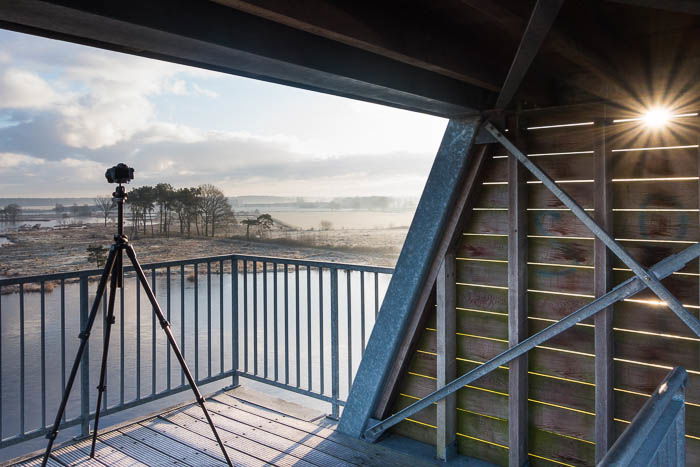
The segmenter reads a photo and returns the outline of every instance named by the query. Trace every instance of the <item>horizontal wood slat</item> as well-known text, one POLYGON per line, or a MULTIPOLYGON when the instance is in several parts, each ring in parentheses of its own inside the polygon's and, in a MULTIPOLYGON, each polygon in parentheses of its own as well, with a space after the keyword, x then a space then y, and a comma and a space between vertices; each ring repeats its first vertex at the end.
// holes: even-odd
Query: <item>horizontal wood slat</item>
MULTIPOLYGON (((527 128, 522 141, 535 162, 593 216, 595 140, 601 129, 593 124, 532 128, 600 121, 601 116, 607 116, 605 130, 612 182, 612 235, 645 268, 699 241, 698 139, 699 117, 674 119, 664 130, 651 130, 639 121, 613 123, 613 119, 635 117, 628 111, 594 104, 523 112, 520 128, 527 128)), ((508 210, 507 158, 500 152, 487 162, 481 190, 457 248, 457 374, 463 374, 508 348, 508 210)), ((529 452, 569 465, 591 465, 594 461, 595 420, 594 331, 592 320, 587 320, 530 352, 528 382, 530 431, 529 452)), ((614 408, 616 433, 622 432, 654 390, 672 367, 680 364, 690 371, 687 389, 686 428, 689 435, 700 437, 700 342, 682 322, 647 289, 630 300, 614 304, 614 408)), ((528 261, 528 333, 538 332, 592 300, 595 264, 593 234, 540 183, 528 183, 527 239, 528 261)), ((462 453, 507 466, 507 447, 508 368, 499 368, 458 392, 459 428, 470 431, 457 438, 462 453)), ((434 321, 427 322, 402 387, 407 396, 422 397, 435 388, 435 342, 434 321)), ((697 316, 700 303, 700 264, 697 259, 662 282, 697 316)), ((619 259, 613 258, 613 284, 618 284, 633 275, 619 259)), ((700 440, 688 437, 688 459, 700 460, 700 440)), ((533 465, 552 465, 549 461, 530 456, 533 465)), ((409 429, 418 432, 425 426, 415 424, 409 429)))
MULTIPOLYGON (((614 218, 614 237, 622 239, 657 240, 695 242, 698 237, 698 223, 688 223, 692 218, 692 214, 685 212, 617 212, 614 218)), ((528 235, 564 237, 577 237, 592 238, 591 232, 571 213, 567 211, 528 211, 528 235)), ((476 210, 473 214, 465 232, 473 234, 490 234, 507 235, 507 211, 480 211, 476 210)))

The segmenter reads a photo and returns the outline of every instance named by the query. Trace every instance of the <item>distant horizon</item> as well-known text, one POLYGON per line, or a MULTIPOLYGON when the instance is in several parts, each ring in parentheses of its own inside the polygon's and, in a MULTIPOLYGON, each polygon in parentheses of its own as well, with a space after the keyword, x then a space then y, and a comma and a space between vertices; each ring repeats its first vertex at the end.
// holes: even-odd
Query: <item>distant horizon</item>
POLYGON ((366 195, 406 197, 419 197, 448 120, 437 117, 241 77, 4 30, 0 32, 0 192, 0 197, 90 197, 111 191, 104 179, 104 169, 122 161, 136 168, 136 187, 166 181, 179 188, 209 183, 219 186, 227 196, 345 197, 366 195))

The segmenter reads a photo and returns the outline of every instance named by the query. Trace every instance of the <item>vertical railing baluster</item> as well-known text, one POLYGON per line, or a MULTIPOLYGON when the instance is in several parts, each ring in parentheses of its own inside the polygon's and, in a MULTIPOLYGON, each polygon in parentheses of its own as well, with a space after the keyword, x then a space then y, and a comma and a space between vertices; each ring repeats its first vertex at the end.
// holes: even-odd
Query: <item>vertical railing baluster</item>
POLYGON ((19 317, 20 331, 20 405, 20 433, 25 434, 25 376, 25 335, 24 330, 25 326, 24 311, 24 284, 19 284, 19 299, 20 313, 19 317))
POLYGON ((123 405, 125 401, 125 305, 124 301, 125 293, 125 284, 123 279, 120 289, 120 320, 119 324, 120 332, 120 404, 123 405))
POLYGON ((264 368, 263 373, 266 380, 268 376, 268 365, 269 361, 268 356, 268 308, 267 303, 268 299, 267 288, 267 262, 263 260, 263 329, 264 327, 263 337, 264 368))
POLYGON ((339 419, 339 406, 338 402, 339 398, 339 342, 338 315, 339 317, 338 302, 339 295, 338 288, 338 268, 333 268, 329 270, 330 274, 330 307, 331 355, 332 389, 331 387, 332 407, 331 419, 339 419))
POLYGON ((323 307, 323 270, 320 266, 318 269, 319 279, 319 357, 320 365, 319 363, 320 375, 320 394, 325 394, 325 375, 324 340, 324 330, 323 307))
POLYGON ((306 268, 307 274, 307 311, 306 315, 307 321, 307 370, 308 390, 312 392, 312 378, 313 374, 312 357, 312 328, 311 313, 312 309, 311 288, 311 268, 308 264, 306 268))
POLYGON ((284 335, 285 371, 285 384, 289 384, 289 297, 288 274, 288 264, 285 263, 284 268, 284 335))
POLYGON ((224 364, 224 263, 222 259, 219 262, 219 329, 220 363, 219 375, 220 374, 224 373, 225 369, 224 364))
POLYGON ((194 378, 198 383, 199 379, 199 323, 198 300, 198 275, 199 263, 194 263, 194 333, 194 348, 195 370, 195 374, 194 378))
POLYGON ((273 346, 274 350, 274 380, 279 382, 279 334, 278 311, 278 264, 274 262, 275 272, 273 279, 273 332, 274 342, 273 346))
MULTIPOLYGON (((65 389, 66 379, 65 373, 66 365, 65 336, 65 279, 61 279, 60 288, 61 288, 60 295, 60 330, 61 334, 60 338, 61 354, 61 383, 62 393, 65 389)), ((63 420, 65 421, 65 412, 63 420)), ((1 331, 0 335, 2 335, 1 331)))
POLYGON ((295 362, 296 374, 296 387, 300 387, 300 347, 300 299, 299 295, 300 291, 299 272, 299 266, 297 263, 295 266, 295 338, 295 350, 296 358, 295 362))
POLYGON ((207 376, 211 378, 212 372, 212 329, 211 325, 212 317, 211 303, 212 299, 211 294, 211 262, 207 260, 207 376))
POLYGON ((135 275, 136 299, 136 385, 137 399, 140 399, 141 393, 141 308, 140 304, 141 290, 141 285, 138 278, 135 275))
MULTIPOLYGON (((171 322, 171 268, 167 266, 166 271, 166 311, 167 317, 168 322, 171 322)), ((166 366, 167 370, 166 383, 167 390, 171 390, 171 357, 170 346, 166 344, 166 366)))
POLYGON ((244 344, 243 348, 244 352, 244 372, 248 373, 249 366, 248 341, 248 288, 247 283, 248 269, 247 260, 243 260, 243 295, 244 321, 243 332, 244 344))
POLYGON ((347 384, 349 393, 352 382, 353 361, 352 348, 352 319, 351 286, 351 271, 346 269, 346 278, 347 286, 346 284, 347 302, 347 351, 348 355, 347 364, 347 373, 348 379, 347 384))
POLYGON ((233 373, 232 382, 232 386, 235 387, 239 385, 239 376, 238 372, 239 368, 239 316, 238 293, 238 260, 233 256, 231 260, 232 290, 232 328, 231 332, 232 350, 232 367, 233 373))
MULTIPOLYGON (((181 290, 180 299, 180 335, 180 349, 184 357, 186 357, 186 350, 185 345, 186 341, 185 337, 186 331, 186 324, 185 301, 185 266, 183 263, 180 267, 180 286, 181 290)), ((180 371, 180 386, 184 385, 185 378, 184 373, 181 369, 180 371)))
POLYGON ((253 261, 253 371, 255 375, 258 375, 258 333, 257 290, 257 261, 253 261))
MULTIPOLYGON (((0 442, 3 438, 3 387, 2 357, 2 344, 0 341, 0 442)), ((2 309, 2 289, 0 286, 0 336, 4 335, 3 334, 2 317, 3 316, 2 309)))
POLYGON ((43 280, 40 284, 40 317, 41 339, 40 345, 41 349, 41 405, 42 409, 41 416, 41 425, 42 429, 46 427, 46 336, 45 313, 45 283, 43 280))
MULTIPOLYGON (((157 366, 156 343, 156 318, 155 309, 152 308, 151 317, 152 315, 151 324, 151 351, 152 355, 151 362, 151 375, 152 393, 154 396, 157 392, 157 366)), ((155 296, 156 292, 156 270, 154 267, 151 271, 151 288, 155 296)))
POLYGON ((361 321, 360 326, 361 341, 361 345, 360 349, 361 357, 363 356, 366 342, 365 329, 366 324, 365 311, 365 282, 364 271, 360 271, 360 302, 361 312, 360 317, 361 321))
MULTIPOLYGON (((90 397, 90 387, 89 356, 89 339, 85 346, 81 363, 81 435, 86 437, 89 433, 90 397)), ((89 294, 88 277, 84 275, 80 277, 80 330, 81 332, 86 328, 88 320, 89 294)), ((22 432, 24 432, 23 420, 24 416, 22 407, 22 432)), ((21 311, 23 307, 21 302, 21 311)))
POLYGON ((376 271, 374 274, 374 301, 375 320, 379 312, 379 295, 378 278, 378 274, 376 271))

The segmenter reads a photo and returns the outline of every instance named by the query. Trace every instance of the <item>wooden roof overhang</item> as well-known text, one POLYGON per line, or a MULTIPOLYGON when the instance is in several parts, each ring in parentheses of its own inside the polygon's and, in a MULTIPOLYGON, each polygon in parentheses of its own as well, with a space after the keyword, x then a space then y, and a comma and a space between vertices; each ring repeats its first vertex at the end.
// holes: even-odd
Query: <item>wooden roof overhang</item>
MULTIPOLYGON (((373 2, 344 0, 170 0, 99 2, 87 0, 13 0, 0 3, 0 27, 225 72, 446 117, 459 117, 494 108, 519 47, 536 2, 532 0, 426 0, 373 2)), ((533 65, 524 68, 510 91, 515 97, 509 106, 540 107, 584 102, 611 97, 644 105, 651 99, 673 99, 679 93, 688 94, 689 78, 697 70, 700 53, 700 7, 696 2, 684 0, 565 1, 540 47, 534 46, 533 65)))

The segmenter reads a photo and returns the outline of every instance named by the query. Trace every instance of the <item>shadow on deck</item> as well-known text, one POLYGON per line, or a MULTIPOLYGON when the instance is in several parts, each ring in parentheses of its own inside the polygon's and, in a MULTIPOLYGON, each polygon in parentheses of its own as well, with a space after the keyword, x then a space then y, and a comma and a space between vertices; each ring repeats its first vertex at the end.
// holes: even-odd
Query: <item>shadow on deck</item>
MULTIPOLYGON (((335 431, 335 426, 319 421, 308 421, 314 417, 293 416, 294 410, 286 410, 286 414, 273 409, 290 409, 289 405, 281 408, 272 405, 277 399, 269 399, 268 408, 258 404, 265 402, 265 398, 252 399, 239 397, 250 392, 239 392, 241 388, 215 394, 206 403, 235 465, 248 466, 337 466, 350 465, 405 466, 436 465, 428 460, 348 437, 335 431)), ((49 465, 54 466, 76 465, 97 466, 109 465, 134 466, 189 465, 194 466, 225 465, 222 455, 199 407, 195 403, 167 410, 148 418, 105 429, 99 436, 95 459, 89 459, 90 439, 72 441, 54 449, 49 465)), ((41 455, 14 461, 8 465, 36 466, 41 464, 41 455)))

